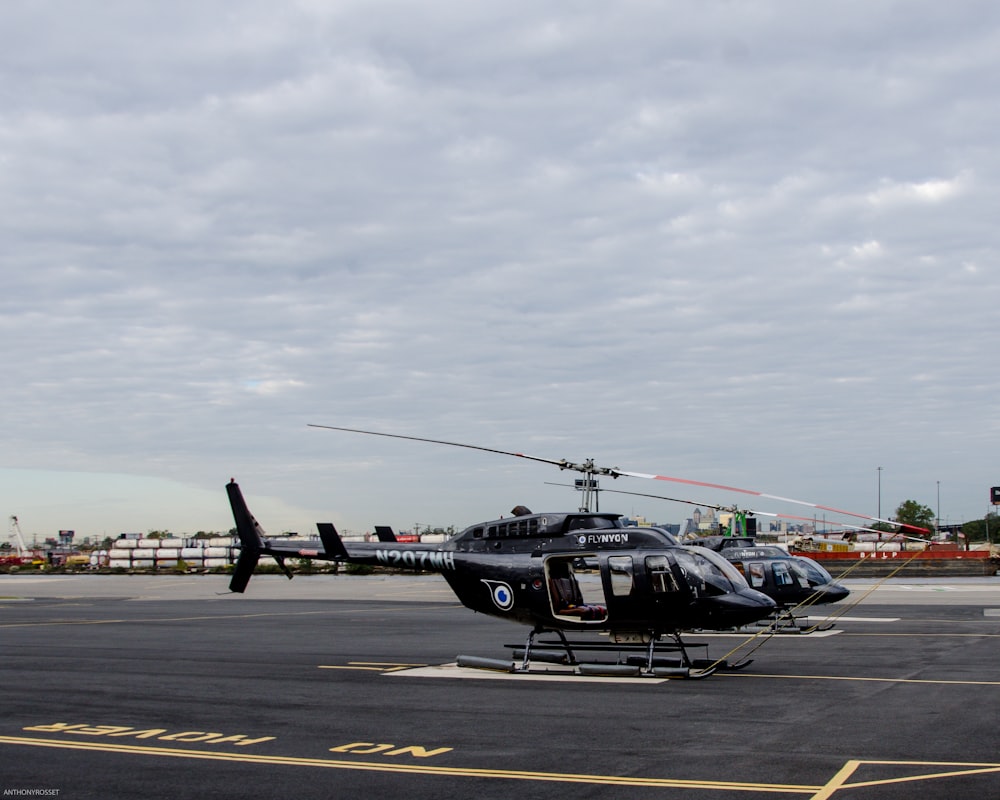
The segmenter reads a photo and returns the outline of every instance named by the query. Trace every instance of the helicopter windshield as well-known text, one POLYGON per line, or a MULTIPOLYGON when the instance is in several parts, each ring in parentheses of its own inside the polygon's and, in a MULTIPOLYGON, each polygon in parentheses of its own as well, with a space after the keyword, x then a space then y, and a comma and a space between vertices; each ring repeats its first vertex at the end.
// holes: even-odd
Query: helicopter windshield
POLYGON ((800 576, 805 578, 811 586, 816 586, 832 582, 833 578, 824 568, 815 562, 807 558, 797 557, 793 557, 791 560, 792 569, 800 576))
POLYGON ((745 580, 731 563, 713 551, 698 547, 691 547, 676 551, 677 560, 688 582, 697 594, 706 594, 713 595, 724 594, 749 587, 745 580))

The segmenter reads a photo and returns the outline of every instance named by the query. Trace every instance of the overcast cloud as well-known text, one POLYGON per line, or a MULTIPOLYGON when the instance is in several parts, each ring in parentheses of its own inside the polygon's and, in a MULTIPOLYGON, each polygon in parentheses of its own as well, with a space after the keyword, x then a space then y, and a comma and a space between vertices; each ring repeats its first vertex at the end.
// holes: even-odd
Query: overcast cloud
MULTIPOLYGON (((1000 8, 993 2, 667 2, 663 3, 143 2, 7 0, 0 9, 0 319, 4 340, 0 504, 27 532, 228 529, 232 524, 222 486, 235 475, 266 529, 311 531, 317 519, 358 531, 379 524, 467 525, 524 503, 537 511, 575 506, 572 490, 545 485, 574 478, 541 465, 471 451, 311 429, 313 423, 391 431, 732 485, 875 514, 916 499, 951 522, 981 517, 1000 478, 991 455, 997 439, 998 175, 1000 8)), ((604 496, 601 508, 677 522, 691 513, 687 505, 604 496)), ((742 498, 623 478, 613 487, 725 504, 742 498)))

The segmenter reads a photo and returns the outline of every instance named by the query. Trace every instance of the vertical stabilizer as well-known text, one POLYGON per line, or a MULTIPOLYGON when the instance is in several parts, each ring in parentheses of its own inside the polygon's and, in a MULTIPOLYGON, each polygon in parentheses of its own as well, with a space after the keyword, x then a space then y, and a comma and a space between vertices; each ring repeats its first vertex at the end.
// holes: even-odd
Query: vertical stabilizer
POLYGON ((262 550, 265 546, 264 532, 250 512, 235 479, 226 486, 241 547, 240 555, 237 561, 230 584, 230 591, 240 593, 244 592, 258 562, 262 550))

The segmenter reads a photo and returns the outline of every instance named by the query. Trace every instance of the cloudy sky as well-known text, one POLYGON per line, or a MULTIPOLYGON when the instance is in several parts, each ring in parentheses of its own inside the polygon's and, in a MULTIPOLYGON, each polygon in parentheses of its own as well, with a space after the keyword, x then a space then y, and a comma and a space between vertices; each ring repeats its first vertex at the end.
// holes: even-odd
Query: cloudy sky
MULTIPOLYGON (((30 534, 224 530, 232 525, 223 485, 236 476, 266 529, 310 531, 318 519, 355 531, 377 524, 465 526, 524 504, 539 512, 576 506, 570 475, 541 464, 474 451, 308 428, 311 422, 428 437, 747 488, 883 516, 911 498, 954 522, 983 516, 1000 477, 994 456, 997 443, 1000 161, 1000 6, 992 2, 520 2, 446 3, 208 0, 174 2, 6 0, 0 8, 0 320, 3 354, 0 510, 30 534)), ((621 478, 613 487, 721 504, 748 499, 715 490, 621 478)), ((601 507, 676 523, 692 509, 660 500, 604 495, 601 507)), ((749 504, 761 510, 802 513, 795 505, 749 504)))

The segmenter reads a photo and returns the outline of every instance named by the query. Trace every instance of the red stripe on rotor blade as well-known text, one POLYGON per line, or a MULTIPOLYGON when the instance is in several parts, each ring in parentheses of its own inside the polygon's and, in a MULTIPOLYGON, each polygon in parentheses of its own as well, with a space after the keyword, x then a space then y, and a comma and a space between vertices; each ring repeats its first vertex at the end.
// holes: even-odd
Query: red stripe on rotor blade
POLYGON ((619 474, 637 477, 716 489, 754 496, 805 506, 860 519, 894 524, 898 524, 889 520, 818 504, 786 497, 769 494, 743 488, 667 476, 632 472, 622 472, 619 474))
POLYGON ((642 477, 650 477, 655 480, 667 481, 689 485, 712 488, 763 497, 768 496, 759 492, 723 485, 686 479, 656 475, 642 477))

